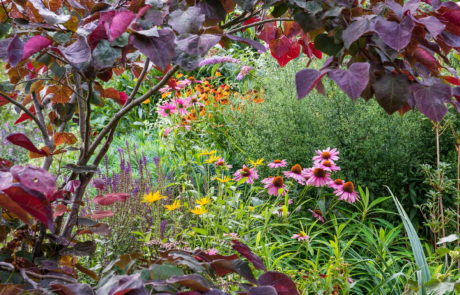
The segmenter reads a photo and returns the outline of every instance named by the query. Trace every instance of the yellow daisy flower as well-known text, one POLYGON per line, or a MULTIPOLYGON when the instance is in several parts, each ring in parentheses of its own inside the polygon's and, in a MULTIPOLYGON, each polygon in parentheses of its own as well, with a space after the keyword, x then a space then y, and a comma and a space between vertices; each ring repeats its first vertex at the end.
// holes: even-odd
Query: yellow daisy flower
POLYGON ((253 212, 255 208, 256 207, 249 207, 249 212, 253 212))
POLYGON ((217 162, 219 160, 219 156, 209 156, 211 157, 204 162, 204 163, 209 164, 211 164, 217 162))
POLYGON ((219 178, 216 178, 219 182, 224 183, 226 183, 232 180, 233 179, 229 176, 225 176, 223 179, 219 178))
POLYGON ((207 150, 202 150, 200 154, 198 155, 200 156, 205 155, 207 156, 215 154, 216 152, 215 150, 209 151, 206 149, 207 150))
POLYGON ((196 203, 202 206, 204 206, 210 203, 211 203, 211 198, 207 196, 201 199, 196 201, 196 203))
POLYGON ((164 205, 165 208, 169 211, 173 211, 179 208, 180 207, 182 207, 182 204, 181 206, 179 200, 175 200, 173 204, 171 205, 164 205))
POLYGON ((251 160, 249 160, 250 163, 255 169, 257 166, 261 166, 266 164, 263 164, 264 159, 262 158, 263 159, 259 159, 255 162, 251 160))
POLYGON ((151 204, 159 200, 163 199, 167 199, 167 197, 165 196, 161 196, 159 191, 157 191, 157 192, 153 194, 151 191, 148 195, 145 195, 143 200, 142 202, 151 204))
POLYGON ((201 215, 208 212, 208 211, 203 208, 195 207, 195 209, 192 209, 189 211, 196 215, 201 215))

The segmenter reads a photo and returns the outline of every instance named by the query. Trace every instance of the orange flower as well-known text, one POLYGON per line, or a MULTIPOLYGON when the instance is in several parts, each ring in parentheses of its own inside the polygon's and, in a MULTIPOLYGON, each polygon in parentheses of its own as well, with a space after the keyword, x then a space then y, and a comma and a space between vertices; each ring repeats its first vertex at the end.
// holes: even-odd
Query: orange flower
POLYGON ((195 78, 192 76, 188 78, 188 80, 193 82, 194 80, 195 82, 195 78))
POLYGON ((211 112, 209 115, 208 113, 208 118, 211 119, 213 118, 213 114, 211 112))

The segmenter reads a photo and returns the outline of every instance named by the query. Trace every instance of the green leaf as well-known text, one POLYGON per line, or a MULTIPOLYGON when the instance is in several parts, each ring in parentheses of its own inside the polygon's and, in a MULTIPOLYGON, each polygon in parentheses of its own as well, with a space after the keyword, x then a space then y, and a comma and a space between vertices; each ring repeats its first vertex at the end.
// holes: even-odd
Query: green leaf
POLYGON ((337 55, 344 46, 343 43, 337 44, 334 43, 334 38, 332 37, 328 37, 328 35, 326 34, 319 34, 315 39, 314 44, 316 49, 330 56, 334 56, 337 55))
POLYGON ((206 236, 208 235, 206 230, 205 229, 192 227, 193 231, 195 231, 195 232, 206 236))
POLYGON ((237 186, 239 186, 245 182, 247 181, 248 177, 243 177, 245 178, 240 179, 237 184, 237 186))
POLYGON ((438 254, 446 254, 450 252, 450 249, 443 247, 439 247, 441 248, 437 248, 436 251, 438 254))
POLYGON ((151 278, 153 280, 157 279, 162 280, 166 280, 173 276, 180 276, 184 275, 183 271, 179 268, 176 266, 165 263, 166 264, 160 265, 156 264, 152 264, 149 269, 151 278))
POLYGON ((93 52, 94 64, 95 68, 98 70, 105 68, 112 67, 116 59, 120 57, 122 52, 120 48, 115 48, 110 46, 110 44, 108 40, 102 39, 94 50, 93 52))

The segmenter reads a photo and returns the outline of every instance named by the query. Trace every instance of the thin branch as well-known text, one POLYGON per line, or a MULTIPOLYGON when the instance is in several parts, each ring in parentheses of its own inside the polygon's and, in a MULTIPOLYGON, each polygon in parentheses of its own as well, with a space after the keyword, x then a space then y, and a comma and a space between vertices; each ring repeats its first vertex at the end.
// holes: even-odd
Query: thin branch
POLYGON ((92 81, 88 81, 88 95, 86 103, 86 110, 85 125, 86 123, 85 132, 84 143, 83 158, 85 159, 89 159, 88 155, 88 151, 90 146, 90 127, 91 107, 92 87, 92 81))
POLYGON ((34 289, 37 289, 38 288, 38 284, 27 276, 28 273, 32 273, 29 271, 26 272, 24 268, 22 268, 21 267, 20 272, 24 280, 25 281, 32 285, 34 289))
POLYGON ((124 104, 129 104, 134 98, 140 86, 140 85, 144 79, 145 76, 148 70, 150 60, 147 58, 144 63, 144 67, 131 94, 126 103, 124 104))
MULTIPOLYGON (((32 99, 38 119, 42 126, 45 126, 43 131, 41 130, 44 143, 50 150, 52 153, 53 151, 53 145, 49 138, 48 133, 46 129, 46 123, 43 114, 42 110, 42 106, 41 106, 35 91, 32 91, 31 94, 32 99)), ((45 157, 42 164, 42 168, 48 170, 53 160, 53 156, 48 156, 46 157, 45 157)))
POLYGON ((224 29, 232 26, 237 23, 243 18, 246 16, 247 11, 244 12, 239 16, 220 26, 218 26, 222 29, 224 29))
POLYGON ((146 93, 140 97, 134 100, 130 103, 125 105, 121 110, 117 112, 111 120, 98 135, 92 144, 89 149, 88 158, 92 155, 102 140, 111 130, 114 127, 118 124, 118 122, 122 117, 136 106, 140 104, 156 92, 167 83, 167 82, 174 74, 180 67, 176 64, 171 70, 166 73, 162 80, 152 88, 146 93))
POLYGON ((77 280, 64 277, 52 275, 42 275, 35 273, 31 271, 24 271, 27 275, 35 277, 41 279, 54 279, 63 281, 75 284, 76 282, 77 284, 77 280))
POLYGON ((293 19, 289 18, 276 18, 272 19, 269 19, 257 22, 244 26, 228 31, 226 34, 231 34, 239 31, 245 29, 249 28, 263 24, 271 22, 282 21, 293 21, 293 19))
POLYGON ((41 124, 37 117, 30 112, 27 108, 20 103, 8 96, 3 94, 0 95, 3 97, 13 104, 18 107, 30 117, 37 124, 39 128, 43 135, 43 132, 47 133, 46 128, 46 127, 41 125, 41 124))

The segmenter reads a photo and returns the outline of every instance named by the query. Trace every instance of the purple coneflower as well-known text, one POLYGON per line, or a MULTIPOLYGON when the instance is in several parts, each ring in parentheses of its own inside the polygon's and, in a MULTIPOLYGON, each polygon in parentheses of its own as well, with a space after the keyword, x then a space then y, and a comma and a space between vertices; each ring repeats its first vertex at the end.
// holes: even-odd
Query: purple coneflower
POLYGON ((339 179, 335 179, 337 180, 331 180, 328 185, 329 185, 329 187, 334 189, 336 190, 343 186, 343 180, 339 179))
POLYGON ((325 222, 324 217, 323 219, 322 212, 320 210, 316 210, 314 211, 310 209, 307 209, 312 213, 312 217, 317 219, 321 221, 323 223, 325 222))
POLYGON ((234 166, 226 164, 223 158, 219 158, 219 160, 215 163, 216 167, 221 168, 225 170, 232 168, 234 166))
POLYGON ((318 156, 313 157, 313 160, 316 164, 316 162, 320 162, 326 160, 327 160, 333 163, 339 159, 339 157, 337 156, 339 153, 336 148, 335 148, 331 150, 329 146, 327 149, 320 151, 318 150, 314 152, 316 152, 318 156))
POLYGON ((341 168, 337 166, 332 162, 328 160, 325 160, 321 162, 317 162, 314 164, 314 168, 320 168, 326 171, 336 172, 340 170, 341 170, 341 168))
POLYGON ((282 177, 281 176, 277 176, 273 178, 272 178, 270 183, 267 183, 269 181, 266 179, 264 179, 265 186, 264 186, 267 190, 268 195, 277 196, 279 195, 279 190, 282 189, 283 189, 281 195, 286 195, 287 189, 288 188, 284 185, 284 181, 282 177))
POLYGON ((360 200, 360 198, 357 193, 354 189, 354 184, 351 182, 347 182, 341 187, 337 188, 334 192, 335 195, 339 197, 339 200, 343 200, 349 203, 354 203, 358 200, 360 200))
POLYGON ((291 169, 290 171, 283 171, 284 175, 288 178, 292 178, 298 182, 299 183, 303 185, 305 184, 305 178, 302 174, 302 169, 300 165, 299 164, 295 164, 291 169))
POLYGON ((309 236, 302 232, 298 234, 295 234, 290 238, 294 239, 298 239, 296 240, 301 241, 303 240, 307 241, 309 240, 309 236))
POLYGON ((185 99, 177 99, 175 103, 175 105, 179 113, 183 116, 185 116, 189 114, 189 112, 187 110, 188 105, 188 101, 185 99))
POLYGON ((235 178, 235 181, 238 181, 242 179, 247 177, 247 179, 245 182, 249 184, 253 184, 254 180, 255 179, 259 179, 259 177, 255 168, 249 168, 244 165, 243 164, 243 168, 239 170, 234 174, 235 178))
POLYGON ((287 166, 287 162, 284 158, 284 160, 277 160, 279 159, 275 160, 271 163, 268 164, 268 167, 273 168, 278 168, 285 167, 287 166))
MULTIPOLYGON (((278 209, 280 210, 276 210, 272 213, 278 215, 280 217, 284 216, 283 215, 283 208, 278 209)), ((290 215, 290 213, 288 210, 287 215, 290 215)))
POLYGON ((307 185, 312 185, 317 187, 321 187, 325 186, 331 181, 330 174, 331 173, 327 173, 324 169, 320 168, 313 168, 313 170, 310 177, 307 182, 307 185))
POLYGON ((161 116, 166 117, 170 116, 172 114, 177 113, 177 110, 175 105, 170 103, 167 103, 163 105, 159 105, 160 110, 157 111, 161 116))

